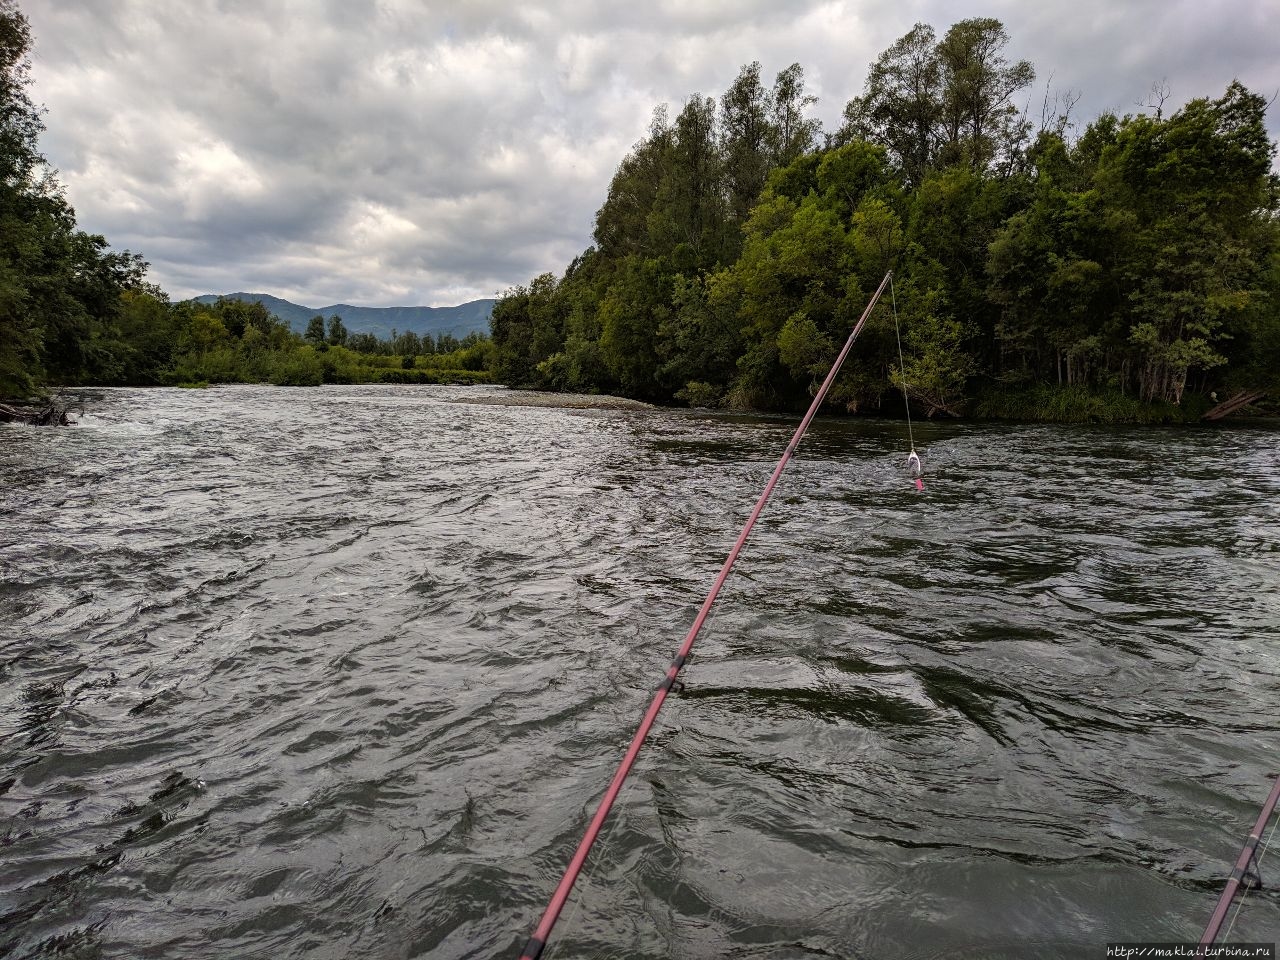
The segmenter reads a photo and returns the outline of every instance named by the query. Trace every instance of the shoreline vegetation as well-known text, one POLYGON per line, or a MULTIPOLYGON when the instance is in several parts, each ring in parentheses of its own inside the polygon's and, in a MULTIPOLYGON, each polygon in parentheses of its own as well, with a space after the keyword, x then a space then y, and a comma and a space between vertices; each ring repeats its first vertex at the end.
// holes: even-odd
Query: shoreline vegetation
POLYGON ((964 19, 941 36, 919 22, 871 64, 863 92, 847 101, 840 129, 823 133, 798 63, 767 86, 758 63, 747 64, 720 99, 693 94, 674 118, 660 105, 646 134, 621 161, 594 222, 593 244, 563 271, 508 290, 493 307, 490 337, 373 336, 316 315, 300 335, 256 301, 174 302, 146 277, 146 261, 76 227, 75 213, 38 147, 45 119, 29 95, 30 28, 14 0, 0 2, 0 403, 48 406, 52 386, 199 386, 224 383, 321 384, 487 384, 538 391, 536 404, 621 403, 766 412, 803 411, 879 279, 892 269, 895 285, 872 317, 828 398, 824 413, 902 416, 904 392, 914 414, 1056 422, 1183 423, 1199 421, 1222 398, 1247 397, 1265 413, 1280 402, 1280 178, 1270 171, 1277 150, 1266 132, 1264 99, 1234 81, 1219 99, 1193 99, 1167 115, 1157 90, 1149 114, 1098 117, 1082 129, 1071 115, 1078 94, 1046 90, 1039 118, 1016 109, 1036 77, 1031 63, 1006 58, 1009 38, 998 19, 964 19))
POLYGON ((1083 125, 1071 114, 1080 94, 1046 88, 1038 117, 1016 105, 1033 101, 1034 67, 1005 54, 1010 41, 1000 20, 976 18, 958 22, 942 35, 920 22, 871 63, 862 92, 847 101, 840 129, 824 133, 809 116, 803 69, 794 63, 768 84, 758 63, 747 64, 720 99, 693 94, 674 117, 664 104, 655 109, 649 131, 621 161, 595 219, 593 243, 558 276, 548 273, 507 291, 493 307, 494 371, 503 383, 536 389, 613 393, 661 404, 802 411, 881 277, 893 270, 893 289, 874 313, 827 400, 829 412, 900 412, 905 391, 914 413, 1050 421, 1168 423, 1197 421, 1223 398, 1260 395, 1280 400, 1280 178, 1271 171, 1277 148, 1266 132, 1266 100, 1233 81, 1218 98, 1194 98, 1172 111, 1167 90, 1153 89, 1147 109, 1134 115, 1104 114, 1083 125))
POLYGON ((64 417, 29 417, 32 402, 44 410, 57 383, 90 386, 194 386, 233 382, 307 385, 334 383, 470 384, 492 380, 492 344, 488 337, 473 333, 460 340, 446 333, 434 337, 394 331, 387 338, 347 330, 340 317, 314 316, 301 335, 259 303, 222 297, 217 303, 173 302, 163 290, 146 280, 147 263, 137 253, 112 251, 105 237, 78 230, 75 213, 38 145, 46 120, 30 94, 31 27, 14 0, 0 0, 0 398, 13 412, 5 417, 24 422, 60 422, 64 417))

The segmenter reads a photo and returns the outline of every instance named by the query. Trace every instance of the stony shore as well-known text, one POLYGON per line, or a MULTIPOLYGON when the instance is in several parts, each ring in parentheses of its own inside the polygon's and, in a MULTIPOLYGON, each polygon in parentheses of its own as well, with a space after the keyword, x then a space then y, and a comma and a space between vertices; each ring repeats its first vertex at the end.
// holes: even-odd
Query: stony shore
POLYGON ((581 409, 629 410, 641 410, 656 409, 653 405, 630 399, 606 395, 592 395, 521 390, 504 390, 496 393, 463 396, 454 398, 452 402, 507 406, 523 406, 581 409))

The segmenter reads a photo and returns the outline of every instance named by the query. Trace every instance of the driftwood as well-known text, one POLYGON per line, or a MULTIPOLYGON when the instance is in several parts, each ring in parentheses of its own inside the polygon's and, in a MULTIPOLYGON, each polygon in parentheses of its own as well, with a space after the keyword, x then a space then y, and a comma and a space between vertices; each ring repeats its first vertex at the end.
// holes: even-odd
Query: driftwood
POLYGON ((1210 421, 1221 419, 1260 399, 1267 394, 1267 390, 1241 390, 1230 398, 1218 404, 1203 414, 1202 419, 1210 421))
POLYGON ((62 404, 55 400, 39 405, 20 404, 16 405, 0 404, 0 422, 11 423, 23 423, 36 426, 63 426, 70 425, 69 413, 72 405, 62 404))
POLYGON ((925 408, 925 419, 932 419, 935 415, 940 413, 957 419, 961 414, 949 404, 939 397, 926 391, 909 387, 908 392, 913 401, 925 408))

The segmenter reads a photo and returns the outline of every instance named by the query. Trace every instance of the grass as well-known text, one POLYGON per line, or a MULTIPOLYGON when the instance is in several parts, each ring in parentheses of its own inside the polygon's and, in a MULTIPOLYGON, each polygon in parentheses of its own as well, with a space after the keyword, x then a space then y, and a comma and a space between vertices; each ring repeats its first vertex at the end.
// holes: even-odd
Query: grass
POLYGON ((970 408, 971 415, 978 418, 1060 423, 1159 424, 1196 422, 1211 405, 1207 398, 1191 394, 1185 394, 1183 404, 1177 405, 1161 401, 1147 402, 1114 390, 1097 390, 1076 386, 1040 386, 1020 390, 1008 391, 992 389, 978 397, 970 408))

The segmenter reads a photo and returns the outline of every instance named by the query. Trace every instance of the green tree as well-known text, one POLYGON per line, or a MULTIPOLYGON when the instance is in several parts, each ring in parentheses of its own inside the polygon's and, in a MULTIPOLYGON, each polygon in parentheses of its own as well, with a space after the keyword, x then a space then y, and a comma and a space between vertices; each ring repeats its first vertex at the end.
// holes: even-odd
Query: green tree
POLYGON ((1100 117, 1072 151, 1061 144, 1043 151, 1033 204, 1009 220, 990 245, 991 296, 1004 310, 999 336, 1029 376, 1078 383, 1113 384, 1147 399, 1179 403, 1193 374, 1207 388, 1211 372, 1223 366, 1237 337, 1246 343, 1268 342, 1275 289, 1270 257, 1276 249, 1277 180, 1270 172, 1275 149, 1265 133, 1265 101, 1234 82, 1219 100, 1195 99, 1170 117, 1100 117))
POLYGON ((349 333, 340 316, 335 314, 329 318, 327 329, 327 334, 326 341, 332 346, 343 346, 347 345, 349 333))
POLYGON ((844 125, 832 140, 836 145, 863 138, 884 145, 910 185, 920 187, 929 171, 959 164, 984 173, 997 167, 1005 174, 1021 168, 1022 148, 1029 128, 1012 103, 1013 95, 1034 82, 1035 70, 1028 61, 1008 62, 1003 53, 1009 39, 1002 22, 991 18, 974 18, 954 24, 940 42, 931 26, 921 22, 878 57, 869 72, 863 94, 850 100, 844 110, 844 125))
POLYGON ((676 120, 671 133, 668 163, 664 165, 662 180, 650 218, 651 250, 684 259, 687 266, 710 267, 729 251, 726 213, 721 192, 721 166, 716 136, 714 99, 695 96, 688 101, 676 120))
POLYGON ((939 158, 943 166, 961 162, 975 171, 985 171, 1003 152, 1007 161, 1025 139, 1026 127, 1012 102, 1013 95, 1034 82, 1035 70, 1028 61, 1008 62, 1002 53, 1010 40, 1002 23, 994 18, 974 18, 955 23, 936 48, 944 79, 941 122, 943 135, 939 158))
POLYGON ((771 121, 773 106, 769 91, 761 82, 759 61, 744 66, 720 102, 721 147, 724 163, 729 212, 734 222, 744 224, 763 189, 771 166, 774 131, 771 121))
POLYGON ((374 334, 366 332, 349 334, 347 345, 350 349, 358 353, 374 355, 380 353, 378 338, 374 334))
POLYGON ((660 362, 657 336, 659 328, 671 317, 670 290, 672 278, 659 259, 643 259, 632 256, 622 262, 599 307, 599 319, 601 324, 600 349, 602 358, 612 377, 628 395, 654 399, 661 399, 657 373, 660 362))
POLYGON ((821 132, 821 123, 815 118, 805 116, 805 112, 819 101, 817 97, 805 92, 804 71, 799 63, 793 63, 776 76, 771 98, 773 135, 773 154, 770 166, 786 166, 813 149, 821 132))
POLYGON ((849 100, 844 111, 844 125, 833 140, 837 144, 865 140, 884 145, 909 184, 918 186, 936 161, 943 110, 943 68, 936 46, 936 34, 931 26, 918 22, 910 31, 879 56, 870 69, 863 95, 849 100))
POLYGON ((393 349, 396 354, 403 356, 417 356, 423 352, 420 339, 415 331, 408 331, 393 338, 393 349))
POLYGON ((594 236, 597 247, 608 259, 617 259, 628 255, 653 253, 650 236, 650 218, 661 191, 674 137, 664 106, 654 110, 648 137, 636 144, 622 161, 610 184, 605 202, 596 214, 594 236))
POLYGON ((32 42, 29 24, 12 0, 0 0, 0 396, 25 397, 40 389, 47 376, 64 381, 118 380, 130 361, 128 346, 120 340, 121 293, 141 286, 146 264, 130 252, 109 252, 106 239, 76 230, 75 216, 39 152, 38 139, 44 128, 40 112, 29 98, 28 58, 32 42))
POLYGON ((326 330, 324 317, 317 315, 311 318, 304 334, 304 339, 313 344, 317 344, 326 342, 326 330))

